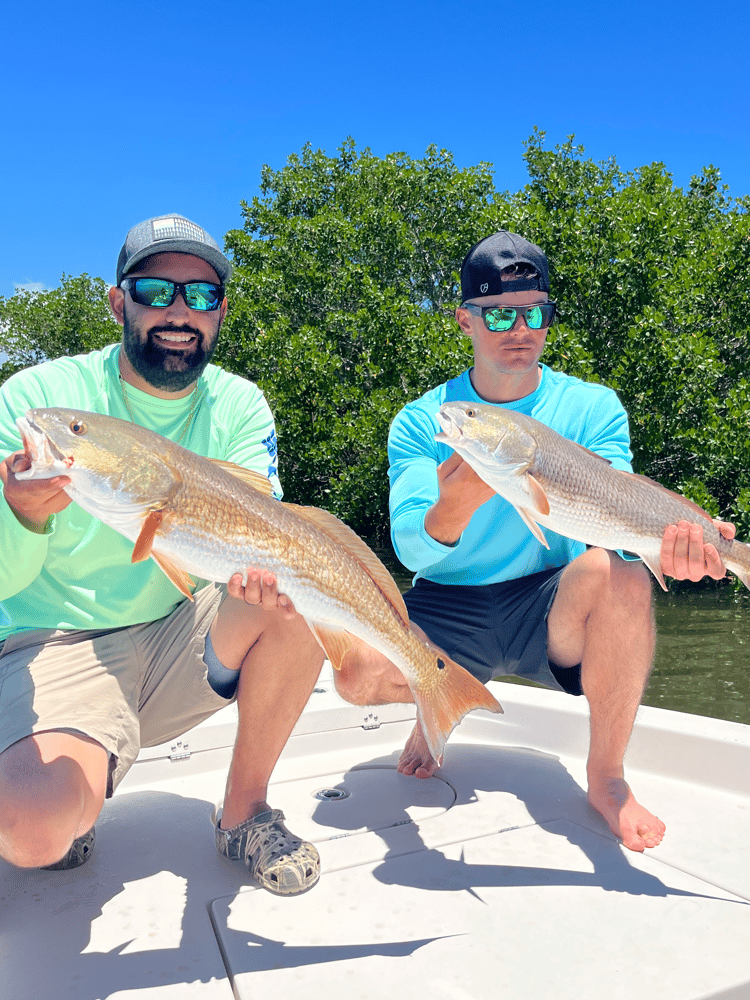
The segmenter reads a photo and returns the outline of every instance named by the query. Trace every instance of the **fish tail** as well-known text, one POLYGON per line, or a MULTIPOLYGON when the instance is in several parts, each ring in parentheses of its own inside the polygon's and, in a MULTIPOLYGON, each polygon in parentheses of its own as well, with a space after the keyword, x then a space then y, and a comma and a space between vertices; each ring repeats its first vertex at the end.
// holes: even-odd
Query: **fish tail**
POLYGON ((441 764, 445 743, 453 730, 467 713, 475 709, 483 709, 495 713, 503 713, 502 707, 486 687, 463 667, 451 659, 440 650, 434 649, 436 671, 431 672, 431 681, 427 683, 413 682, 410 686, 426 741, 431 754, 437 763, 441 764))

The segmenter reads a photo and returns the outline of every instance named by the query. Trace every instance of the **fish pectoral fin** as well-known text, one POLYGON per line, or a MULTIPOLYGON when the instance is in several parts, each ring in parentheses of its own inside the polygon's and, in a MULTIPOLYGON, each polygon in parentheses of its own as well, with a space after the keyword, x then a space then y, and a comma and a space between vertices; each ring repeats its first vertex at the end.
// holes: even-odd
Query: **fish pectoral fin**
POLYGON ((209 459, 212 463, 225 471, 238 480, 269 497, 273 496, 273 486, 266 476, 254 470, 249 469, 228 461, 217 459, 209 459))
POLYGON ((541 528, 534 517, 534 511, 514 505, 516 511, 534 536, 545 548, 549 549, 549 545, 541 528))
POLYGON ((143 526, 134 547, 131 559, 131 563, 137 563, 151 557, 177 589, 192 601, 193 599, 192 589, 194 582, 187 573, 165 557, 154 551, 153 546, 156 534, 158 530, 168 516, 163 508, 149 511, 144 520, 143 526))
POLYGON ((538 512, 544 516, 548 516, 550 512, 550 507, 548 498, 545 490, 532 474, 526 472, 526 481, 528 492, 534 507, 538 512))
POLYGON ((538 516, 547 516, 550 512, 549 500, 543 487, 533 475, 527 471, 520 472, 523 492, 530 503, 523 506, 519 495, 520 491, 516 490, 506 497, 533 535, 545 548, 549 549, 549 545, 543 532, 537 521, 538 516))
POLYGON ((351 634, 343 630, 330 628, 325 626, 308 622, 309 627, 326 654, 332 665, 336 670, 340 670, 344 656, 352 648, 353 640, 351 634))
POLYGON ((162 508, 155 510, 150 510, 146 516, 140 533, 135 543, 131 559, 132 564, 143 561, 150 556, 155 535, 164 520, 164 512, 162 508))
POLYGON ((177 566, 165 557, 157 553, 152 550, 150 555, 167 577, 181 593, 185 595, 189 600, 194 601, 192 590, 195 582, 188 573, 177 566))

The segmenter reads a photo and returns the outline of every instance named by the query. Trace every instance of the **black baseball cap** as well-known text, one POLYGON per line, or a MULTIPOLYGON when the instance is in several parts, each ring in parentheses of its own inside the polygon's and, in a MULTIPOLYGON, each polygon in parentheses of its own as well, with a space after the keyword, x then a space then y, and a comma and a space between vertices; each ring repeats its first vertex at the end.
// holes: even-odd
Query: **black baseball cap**
POLYGON ((477 242, 468 252, 461 266, 461 292, 462 302, 483 296, 500 294, 507 291, 538 290, 549 293, 549 270, 547 258, 541 249, 517 234, 502 230, 477 242), (534 269, 535 274, 506 275, 503 279, 501 272, 515 264, 528 264, 534 269))
POLYGON ((154 254, 170 252, 184 253, 201 258, 214 268, 222 284, 225 284, 231 274, 232 266, 215 241, 204 229, 181 215, 173 214, 152 218, 136 225, 128 232, 118 258, 116 280, 118 286, 123 278, 141 261, 154 254))

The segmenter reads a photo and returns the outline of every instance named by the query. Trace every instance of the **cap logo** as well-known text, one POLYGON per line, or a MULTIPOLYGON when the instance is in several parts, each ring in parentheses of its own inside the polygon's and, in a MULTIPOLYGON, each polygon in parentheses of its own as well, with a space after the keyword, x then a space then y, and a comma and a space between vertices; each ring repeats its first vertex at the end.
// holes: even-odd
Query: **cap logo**
POLYGON ((483 295, 484 294, 488 291, 489 284, 486 282, 480 286, 480 291, 483 295))
POLYGON ((177 239, 190 239, 201 243, 205 242, 203 230, 193 223, 185 219, 172 217, 166 219, 154 220, 152 223, 154 240, 177 239))

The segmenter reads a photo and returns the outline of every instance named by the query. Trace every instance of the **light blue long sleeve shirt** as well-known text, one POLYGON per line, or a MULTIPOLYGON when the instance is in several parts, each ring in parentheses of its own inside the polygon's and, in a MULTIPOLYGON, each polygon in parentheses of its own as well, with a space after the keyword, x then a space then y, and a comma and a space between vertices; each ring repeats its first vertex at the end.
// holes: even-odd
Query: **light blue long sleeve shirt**
MULTIPOLYGON (((468 371, 407 404, 397 415, 390 429, 388 445, 389 460, 391 535, 396 554, 402 563, 415 573, 415 579, 422 577, 443 584, 481 585, 519 578, 550 568, 565 566, 585 550, 585 545, 545 529, 549 550, 539 544, 511 505, 499 496, 489 499, 474 514, 455 546, 445 545, 432 538, 424 528, 425 515, 439 497, 437 467, 453 453, 449 446, 434 439, 440 429, 435 415, 444 401, 487 402, 474 391, 468 371)), ((602 385, 584 382, 541 365, 541 381, 536 391, 516 401, 496 405, 534 417, 564 436, 609 459, 614 467, 632 472, 627 414, 614 391, 602 385)))

